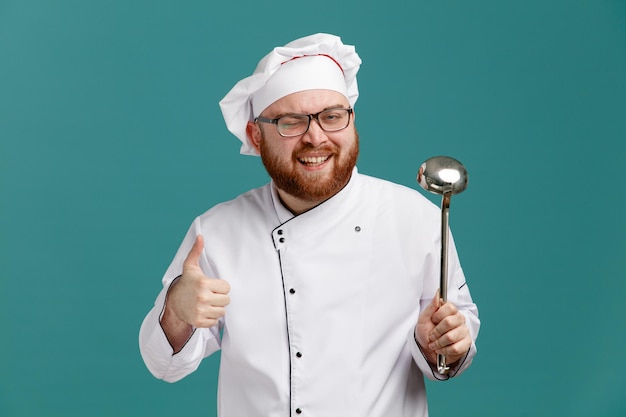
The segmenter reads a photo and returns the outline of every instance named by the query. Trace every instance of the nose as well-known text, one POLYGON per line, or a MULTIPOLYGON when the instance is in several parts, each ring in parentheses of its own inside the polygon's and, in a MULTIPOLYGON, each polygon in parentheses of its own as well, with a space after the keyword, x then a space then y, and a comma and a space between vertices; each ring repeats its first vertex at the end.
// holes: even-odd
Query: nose
POLYGON ((312 119, 309 125, 309 129, 305 133, 302 138, 303 142, 309 143, 313 146, 316 147, 328 140, 325 133, 321 127, 317 119, 312 119))

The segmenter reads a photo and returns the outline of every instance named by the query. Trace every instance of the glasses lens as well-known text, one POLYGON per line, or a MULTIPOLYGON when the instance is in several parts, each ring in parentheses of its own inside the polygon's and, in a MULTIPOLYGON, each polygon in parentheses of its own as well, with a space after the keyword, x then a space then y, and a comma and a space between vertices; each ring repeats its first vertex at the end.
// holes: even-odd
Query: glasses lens
POLYGON ((277 126, 279 133, 284 136, 297 136, 303 134, 307 130, 309 122, 309 117, 300 115, 293 115, 289 116, 285 116, 278 119, 277 126))
POLYGON ((324 130, 329 131, 336 131, 341 130, 347 127, 349 123, 349 109, 329 109, 319 114, 318 119, 321 126, 324 130))
POLYGON ((298 136, 303 134, 308 130, 311 117, 316 118, 324 131, 332 132, 341 130, 347 127, 350 121, 350 109, 339 108, 326 110, 316 115, 290 115, 281 117, 277 121, 277 128, 280 135, 287 137, 298 136))

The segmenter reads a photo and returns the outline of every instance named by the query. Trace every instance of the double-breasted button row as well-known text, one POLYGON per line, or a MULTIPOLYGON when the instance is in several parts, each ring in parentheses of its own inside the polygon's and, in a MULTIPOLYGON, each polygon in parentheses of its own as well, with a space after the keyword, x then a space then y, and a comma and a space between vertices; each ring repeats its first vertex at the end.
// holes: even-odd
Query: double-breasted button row
MULTIPOLYGON (((283 245, 286 241, 285 233, 283 229, 279 229, 275 231, 274 237, 274 241, 279 243, 283 245)), ((298 351, 294 354, 296 358, 302 358, 303 356, 302 352, 298 351)), ((303 412, 301 408, 297 408, 296 407, 295 412, 297 415, 301 415, 303 412)), ((288 292, 292 295, 296 293, 296 290, 293 288, 289 288, 288 292)))
POLYGON ((285 234, 283 229, 278 229, 275 233, 275 234, 274 238, 280 243, 285 243, 286 240, 284 234, 285 234))

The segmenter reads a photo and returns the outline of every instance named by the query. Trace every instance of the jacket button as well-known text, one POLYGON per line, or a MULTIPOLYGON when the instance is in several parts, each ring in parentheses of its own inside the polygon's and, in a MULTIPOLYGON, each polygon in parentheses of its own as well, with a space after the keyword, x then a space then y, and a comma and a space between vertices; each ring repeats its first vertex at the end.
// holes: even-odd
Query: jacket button
POLYGON ((290 294, 295 294, 296 290, 295 292, 295 289, 291 288, 289 291, 290 294))
POLYGON ((283 230, 281 229, 280 228, 277 232, 278 235, 282 235, 283 234, 283 230))
POLYGON ((296 357, 301 358, 302 357, 302 353, 301 352, 297 352, 296 355, 296 357))
POLYGON ((301 414, 302 412, 303 411, 299 408, 298 408, 295 410, 297 414, 301 414))
POLYGON ((280 243, 284 243, 285 242, 285 238, 281 237, 279 240, 280 243))

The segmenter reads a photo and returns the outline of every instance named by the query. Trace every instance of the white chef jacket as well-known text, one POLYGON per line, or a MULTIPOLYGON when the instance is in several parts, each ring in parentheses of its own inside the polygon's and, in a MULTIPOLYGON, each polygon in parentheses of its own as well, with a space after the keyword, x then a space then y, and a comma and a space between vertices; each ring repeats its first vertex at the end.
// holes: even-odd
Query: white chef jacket
MULTIPOLYGON (((361 174, 355 168, 349 184, 335 196, 307 212, 294 216, 280 202, 273 184, 252 190, 231 201, 216 206, 195 219, 163 279, 163 289, 140 329, 140 350, 148 369, 158 378, 174 382, 196 370, 202 359, 221 349, 218 395, 218 412, 221 417, 268 416, 423 417, 428 415, 423 375, 431 379, 442 379, 426 362, 414 339, 414 330, 420 310, 430 302, 439 285, 440 251, 440 210, 415 190, 361 174), (218 326, 207 329, 197 329, 180 352, 174 354, 159 323, 169 285, 182 271, 182 265, 198 233, 203 235, 205 246, 199 263, 206 276, 224 279, 231 285, 230 302, 218 326)), ((454 303, 464 315, 474 341, 479 329, 478 311, 470 295, 452 240, 449 249, 449 273, 448 300, 454 303)), ((476 351, 474 342, 467 355, 450 376, 457 375, 469 366, 476 351)))

